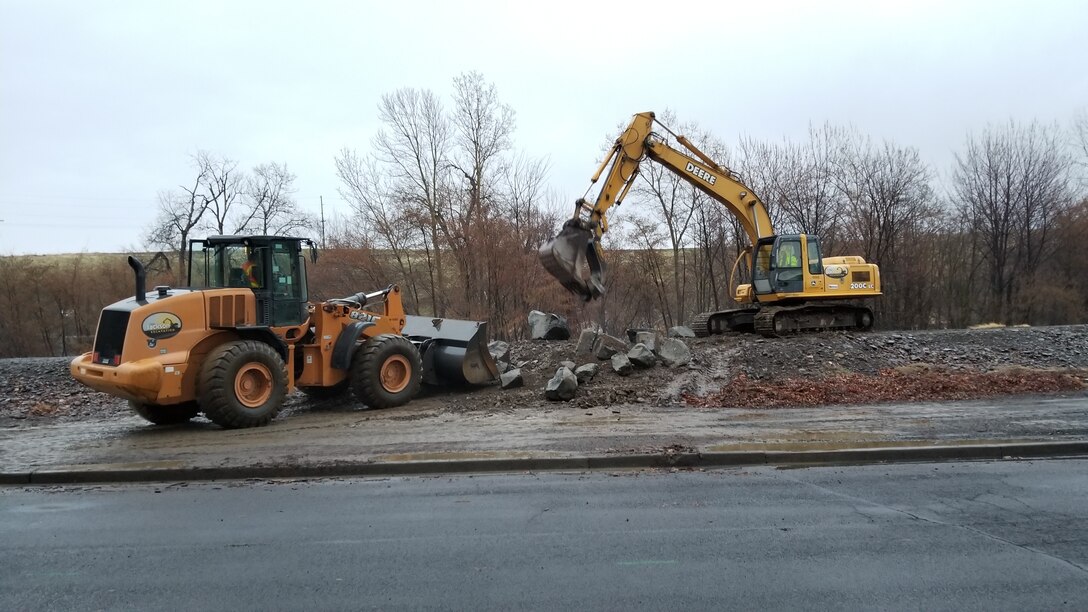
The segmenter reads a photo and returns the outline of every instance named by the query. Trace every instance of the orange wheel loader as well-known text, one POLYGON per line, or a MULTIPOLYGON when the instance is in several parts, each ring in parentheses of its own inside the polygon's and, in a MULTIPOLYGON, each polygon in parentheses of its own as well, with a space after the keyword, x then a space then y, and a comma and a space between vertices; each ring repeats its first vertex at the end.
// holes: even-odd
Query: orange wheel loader
POLYGON ((488 384, 498 378, 497 366, 487 349, 487 323, 405 315, 398 286, 318 303, 308 302, 305 247, 314 262, 318 253, 311 239, 268 236, 216 236, 190 242, 188 288, 157 287, 147 293, 143 265, 133 256, 128 260, 135 273, 135 296, 103 308, 91 352, 76 357, 69 366, 73 377, 90 387, 128 400, 134 412, 155 424, 181 423, 201 414, 226 429, 267 425, 281 409, 286 394, 297 388, 308 395, 325 398, 350 391, 358 401, 373 409, 400 406, 412 400, 423 383, 434 385, 488 384))

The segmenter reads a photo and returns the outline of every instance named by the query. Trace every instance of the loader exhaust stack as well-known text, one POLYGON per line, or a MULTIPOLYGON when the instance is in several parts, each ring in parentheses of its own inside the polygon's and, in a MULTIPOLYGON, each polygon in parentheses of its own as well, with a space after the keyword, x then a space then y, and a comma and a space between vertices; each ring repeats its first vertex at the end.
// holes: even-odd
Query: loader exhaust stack
POLYGON ((483 322, 405 315, 406 321, 401 333, 419 347, 423 367, 423 383, 435 386, 462 385, 466 384, 479 385, 489 384, 499 378, 498 368, 487 347, 487 323, 483 322))
POLYGON ((538 256, 545 269, 567 289, 587 302, 604 295, 605 291, 604 282, 607 266, 601 254, 599 244, 594 236, 594 232, 583 227, 577 219, 566 222, 558 235, 542 245, 538 251, 538 256))
POLYGON ((135 301, 142 304, 146 302, 146 270, 143 264, 136 258, 132 256, 128 256, 128 264, 133 269, 135 276, 135 301))

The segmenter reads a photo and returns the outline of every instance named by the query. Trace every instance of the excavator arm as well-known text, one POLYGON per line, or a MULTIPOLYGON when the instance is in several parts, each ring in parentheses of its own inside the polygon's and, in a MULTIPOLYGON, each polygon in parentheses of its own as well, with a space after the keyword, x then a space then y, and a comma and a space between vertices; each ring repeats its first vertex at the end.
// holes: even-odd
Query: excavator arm
POLYGON ((775 234, 763 202, 729 170, 720 166, 682 136, 676 136, 676 140, 694 155, 690 155, 670 146, 652 131, 656 116, 651 111, 635 115, 627 128, 616 141, 591 179, 591 184, 597 182, 604 173, 605 179, 593 204, 583 198, 577 201, 573 217, 565 222, 560 234, 539 249, 539 257, 545 268, 569 290, 588 301, 604 295, 607 269, 600 238, 608 229, 606 212, 613 206, 620 204, 631 188, 638 174, 640 165, 645 158, 660 164, 728 208, 739 221, 753 245, 761 238, 775 234))

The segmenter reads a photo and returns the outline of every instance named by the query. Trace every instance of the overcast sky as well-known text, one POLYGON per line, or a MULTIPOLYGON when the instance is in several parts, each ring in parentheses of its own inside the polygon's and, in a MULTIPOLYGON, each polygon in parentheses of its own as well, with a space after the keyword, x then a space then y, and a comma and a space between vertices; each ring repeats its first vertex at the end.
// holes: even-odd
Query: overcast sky
POLYGON ((245 168, 267 161, 285 162, 297 176, 298 202, 315 212, 323 195, 327 213, 344 212, 332 159, 343 146, 365 151, 378 127, 376 107, 381 95, 403 87, 427 88, 448 99, 453 77, 473 69, 482 73, 517 112, 516 146, 527 154, 551 159, 550 186, 571 202, 584 191, 606 137, 635 111, 672 109, 681 120, 694 120, 732 146, 741 134, 774 139, 803 136, 810 121, 851 124, 874 137, 916 147, 938 172, 946 173, 967 132, 1012 119, 1066 123, 1088 104, 1088 5, 1087 1, 733 2, 563 2, 372 2, 0 1, 0 254, 121 250, 139 245, 156 212, 156 193, 192 179, 190 157, 200 148, 238 160, 245 168))

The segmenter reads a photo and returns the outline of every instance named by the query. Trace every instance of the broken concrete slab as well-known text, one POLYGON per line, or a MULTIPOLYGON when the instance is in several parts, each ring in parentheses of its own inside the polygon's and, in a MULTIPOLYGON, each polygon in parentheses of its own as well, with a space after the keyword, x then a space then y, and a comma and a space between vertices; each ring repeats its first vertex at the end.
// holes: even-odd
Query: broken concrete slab
POLYGON ((578 382, 576 377, 572 371, 564 367, 560 367, 555 374, 546 384, 545 389, 545 395, 546 399, 554 401, 567 401, 573 398, 578 386, 578 382))
POLYGON ((598 335, 597 339, 594 346, 594 353, 597 358, 602 360, 611 358, 615 354, 621 352, 625 353, 628 349, 627 343, 621 339, 604 333, 598 335))
POLYGON ((524 380, 520 369, 512 369, 500 375, 500 386, 503 390, 524 387, 524 380))
POLYGON ((581 331, 579 337, 575 350, 575 355, 592 354, 594 345, 598 335, 598 331, 587 329, 581 331))
POLYGON ((696 337, 694 331, 690 328, 686 326, 675 326, 669 328, 667 332, 668 337, 673 338, 692 338, 696 337))
POLYGON ((626 354, 631 363, 640 368, 649 368, 654 366, 656 362, 656 358, 653 352, 644 344, 638 343, 633 346, 626 354))
POLYGON ((661 345, 658 349, 657 354, 664 364, 670 367, 675 367, 685 365, 691 360, 691 352, 687 344, 680 340, 675 338, 668 338, 662 341, 661 345))
POLYGON ((566 340, 570 338, 571 334, 569 327, 565 318, 560 315, 533 310, 528 314, 528 322, 530 329, 532 339, 557 340, 566 340))
POLYGON ((634 366, 631 361, 625 353, 615 353, 611 358, 611 365, 613 370, 620 376, 626 376, 632 373, 634 369, 634 366))
POLYGON ((488 343, 488 349, 493 359, 497 362, 510 362, 510 354, 511 348, 509 343, 499 340, 488 343))
POLYGON ((584 384, 592 380, 596 376, 599 371, 599 366, 596 364, 590 363, 577 367, 574 371, 576 377, 579 384, 584 384))
POLYGON ((652 330, 650 331, 640 331, 636 333, 633 342, 645 345, 651 352, 656 351, 657 344, 660 336, 657 332, 652 330))

